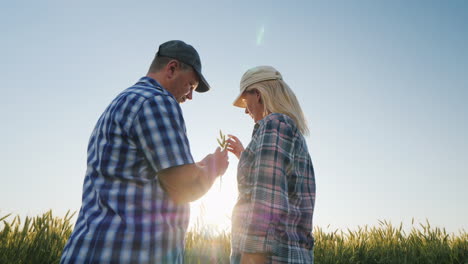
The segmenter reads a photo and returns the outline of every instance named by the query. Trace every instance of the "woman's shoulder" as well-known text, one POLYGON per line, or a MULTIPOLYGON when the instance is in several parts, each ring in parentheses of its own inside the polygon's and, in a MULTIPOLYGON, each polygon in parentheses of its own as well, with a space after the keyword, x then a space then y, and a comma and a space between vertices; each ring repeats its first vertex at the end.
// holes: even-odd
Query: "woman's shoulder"
POLYGON ((291 119, 288 115, 280 113, 271 113, 261 120, 258 122, 259 126, 265 126, 273 124, 278 124, 282 123, 287 126, 291 127, 292 129, 296 129, 296 125, 292 118, 291 119))
POLYGON ((273 113, 268 115, 257 123, 255 127, 253 135, 259 136, 264 134, 275 133, 279 133, 285 136, 291 137, 295 137, 299 131, 294 121, 288 116, 284 114, 278 113, 273 113))

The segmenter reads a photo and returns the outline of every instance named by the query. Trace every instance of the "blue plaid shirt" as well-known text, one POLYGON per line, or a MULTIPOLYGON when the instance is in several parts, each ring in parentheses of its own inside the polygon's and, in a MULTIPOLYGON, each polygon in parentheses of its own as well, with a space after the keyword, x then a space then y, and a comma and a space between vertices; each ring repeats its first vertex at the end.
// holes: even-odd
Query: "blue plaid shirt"
POLYGON ((315 177, 312 163, 305 140, 292 119, 283 114, 273 113, 258 122, 255 126, 251 142, 242 153, 239 162, 237 175, 239 196, 232 215, 232 243, 231 264, 240 263, 241 253, 259 253, 267 255, 269 263, 313 263, 313 250, 314 240, 312 236, 312 221, 315 202, 315 177))
POLYGON ((63 251, 61 263, 183 263, 184 239, 189 220, 189 204, 176 205, 162 188, 158 179, 158 172, 164 169, 180 165, 194 163, 190 150, 181 109, 176 99, 153 79, 144 76, 138 83, 124 91, 114 99, 99 119, 89 141, 88 150, 87 170, 83 188, 82 204, 74 230, 63 251))

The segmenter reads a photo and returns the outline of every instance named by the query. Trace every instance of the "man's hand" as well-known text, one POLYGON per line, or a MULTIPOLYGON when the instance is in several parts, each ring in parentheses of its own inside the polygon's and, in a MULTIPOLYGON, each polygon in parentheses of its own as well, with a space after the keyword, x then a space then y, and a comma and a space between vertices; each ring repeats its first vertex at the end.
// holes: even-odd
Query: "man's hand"
POLYGON ((158 177, 161 185, 175 203, 187 203, 198 199, 206 193, 211 187, 217 177, 223 175, 229 165, 227 151, 222 151, 218 147, 215 152, 206 156, 203 160, 195 164, 189 164, 173 167, 163 170, 158 173, 158 177))
POLYGON ((215 152, 206 156, 203 160, 198 163, 202 167, 205 172, 205 174, 208 178, 208 179, 211 183, 218 177, 224 174, 229 164, 228 159, 227 151, 226 150, 220 151, 222 150, 218 147, 215 151, 215 152))

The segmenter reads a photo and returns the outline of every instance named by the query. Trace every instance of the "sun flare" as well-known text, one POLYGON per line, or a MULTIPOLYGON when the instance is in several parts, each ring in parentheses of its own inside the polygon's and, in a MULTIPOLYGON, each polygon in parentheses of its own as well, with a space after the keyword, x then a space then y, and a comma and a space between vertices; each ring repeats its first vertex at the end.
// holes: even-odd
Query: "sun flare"
POLYGON ((259 46, 263 44, 264 35, 265 31, 265 27, 266 26, 262 25, 257 34, 257 38, 256 40, 257 46, 259 46))
POLYGON ((222 184, 220 183, 220 179, 217 179, 208 193, 200 199, 192 203, 191 204, 191 216, 189 229, 196 229, 202 226, 214 232, 221 231, 230 231, 231 225, 231 215, 233 207, 235 204, 237 196, 237 185, 235 177, 236 173, 230 167, 222 178, 222 184))

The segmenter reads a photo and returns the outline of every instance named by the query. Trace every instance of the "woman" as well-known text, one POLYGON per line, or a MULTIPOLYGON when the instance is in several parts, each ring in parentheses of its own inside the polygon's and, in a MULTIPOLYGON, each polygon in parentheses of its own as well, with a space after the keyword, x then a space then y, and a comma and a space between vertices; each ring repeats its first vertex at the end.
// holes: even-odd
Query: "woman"
POLYGON ((312 220, 315 201, 315 180, 313 167, 304 136, 308 131, 304 116, 296 97, 277 70, 270 66, 259 66, 249 70, 243 75, 240 85, 240 94, 234 102, 234 106, 245 108, 245 113, 250 115, 255 123, 251 141, 245 149, 237 137, 230 134, 227 149, 239 158, 238 173, 237 177, 239 196, 233 211, 231 263, 313 263, 313 253, 312 220))

